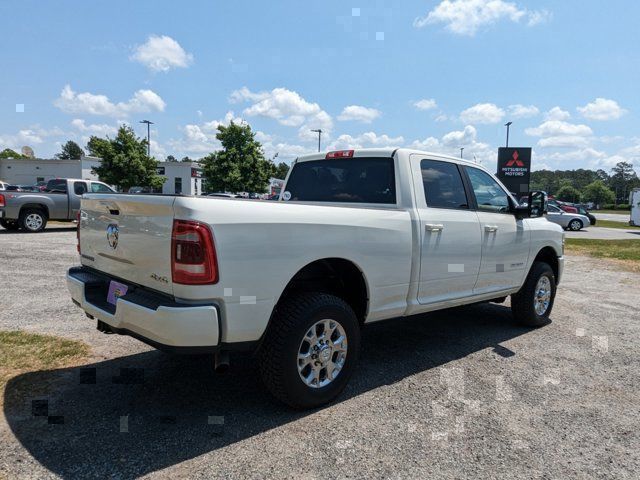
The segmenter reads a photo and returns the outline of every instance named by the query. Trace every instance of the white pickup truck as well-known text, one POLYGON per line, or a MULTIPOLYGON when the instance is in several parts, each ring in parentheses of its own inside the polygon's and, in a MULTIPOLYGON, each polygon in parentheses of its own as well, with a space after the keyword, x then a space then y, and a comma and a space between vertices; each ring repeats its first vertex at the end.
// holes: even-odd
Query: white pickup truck
POLYGON ((503 301, 510 295, 515 320, 532 327, 547 324, 563 269, 563 231, 543 217, 546 201, 542 192, 531 193, 527 206, 520 206, 496 178, 478 165, 450 157, 405 149, 366 149, 313 154, 295 160, 278 202, 210 197, 108 194, 84 194, 77 236, 82 266, 71 268, 66 279, 73 300, 105 332, 131 335, 155 347, 184 352, 214 352, 217 366, 226 366, 229 350, 246 350, 255 353, 266 386, 277 398, 296 408, 316 407, 335 398, 347 384, 357 362, 361 327, 367 323, 478 302, 503 301))

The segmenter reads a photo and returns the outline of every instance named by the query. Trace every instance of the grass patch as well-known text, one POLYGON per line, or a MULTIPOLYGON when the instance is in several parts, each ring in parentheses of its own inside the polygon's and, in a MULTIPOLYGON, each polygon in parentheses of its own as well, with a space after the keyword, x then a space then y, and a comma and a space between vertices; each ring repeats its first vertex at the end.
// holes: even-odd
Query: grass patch
POLYGON ((50 369, 61 368, 75 364, 86 357, 89 353, 89 347, 82 342, 45 335, 16 331, 0 331, 0 391, 4 390, 7 381, 11 378, 22 373, 50 369))
POLYGON ((590 210, 590 213, 595 214, 603 213, 606 214, 614 214, 625 215, 629 215, 630 211, 631 210, 625 210, 621 209, 619 210, 604 209, 600 210, 590 210))
POLYGON ((623 265, 633 271, 640 272, 640 239, 618 240, 604 240, 567 238, 565 241, 565 249, 570 253, 572 253, 613 260, 623 265))
POLYGON ((632 230, 640 230, 640 227, 636 226, 631 226, 626 222, 620 222, 616 221, 606 220, 597 219, 595 227, 601 227, 612 228, 632 230))

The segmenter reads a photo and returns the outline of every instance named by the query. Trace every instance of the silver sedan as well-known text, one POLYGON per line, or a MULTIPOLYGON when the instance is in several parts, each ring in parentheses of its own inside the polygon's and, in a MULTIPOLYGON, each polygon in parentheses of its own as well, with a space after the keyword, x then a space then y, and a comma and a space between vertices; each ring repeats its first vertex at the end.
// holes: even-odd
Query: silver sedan
POLYGON ((566 212, 552 205, 548 205, 548 212, 546 216, 547 220, 558 224, 564 228, 574 231, 578 231, 585 227, 590 226, 590 221, 588 217, 580 214, 566 212))

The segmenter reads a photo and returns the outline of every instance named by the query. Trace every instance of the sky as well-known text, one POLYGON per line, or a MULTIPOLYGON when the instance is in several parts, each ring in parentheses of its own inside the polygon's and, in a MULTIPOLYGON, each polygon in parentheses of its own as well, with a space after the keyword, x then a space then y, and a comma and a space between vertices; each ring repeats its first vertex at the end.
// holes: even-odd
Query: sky
POLYGON ((4 19, 0 50, 0 149, 31 146, 39 158, 51 158, 68 139, 85 146, 90 135, 113 136, 119 124, 129 123, 142 138, 147 132, 139 120, 152 120, 152 153, 158 160, 170 155, 197 159, 221 147, 215 136, 217 126, 233 120, 249 122, 268 157, 287 162, 317 149, 317 135, 309 130, 323 129, 323 150, 368 147, 409 147, 460 155, 494 169, 498 147, 505 145, 505 123, 511 120, 510 146, 533 146, 532 169, 610 168, 622 159, 640 167, 640 2, 581 0, 404 0, 299 2, 215 1, 69 1, 0 0, 0 17, 4 19))

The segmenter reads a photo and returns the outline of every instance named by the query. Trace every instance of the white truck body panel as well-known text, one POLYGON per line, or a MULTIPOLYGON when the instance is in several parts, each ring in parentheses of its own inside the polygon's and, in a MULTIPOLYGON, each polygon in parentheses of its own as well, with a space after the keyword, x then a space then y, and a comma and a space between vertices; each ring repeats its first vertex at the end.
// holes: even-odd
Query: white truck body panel
MULTIPOLYGON (((185 305, 212 302, 219 308, 219 340, 224 343, 256 341, 263 335, 275 306, 291 279, 303 268, 316 260, 337 258, 350 261, 361 271, 366 283, 368 297, 366 318, 369 322, 506 296, 519 290, 536 255, 542 248, 549 247, 556 251, 562 271, 562 230, 544 218, 516 219, 513 214, 431 208, 426 204, 419 159, 435 159, 475 168, 481 167, 448 157, 410 150, 356 150, 354 157, 394 157, 396 203, 392 205, 281 201, 275 202, 207 197, 132 195, 84 195, 80 233, 83 265, 117 278, 167 294, 185 305), (208 285, 181 285, 171 281, 171 230, 174 219, 193 220, 207 224, 212 230, 217 254, 219 282, 208 285), (105 231, 112 222, 118 224, 121 231, 116 250, 108 244, 105 231), (439 231, 428 230, 434 226, 444 227, 439 231)), ((298 159, 296 163, 324 159, 324 153, 298 159)), ((75 300, 82 304, 81 293, 75 283, 70 289, 75 300)), ((93 311, 92 315, 108 323, 114 321, 111 317, 93 311)), ((146 324, 137 333, 149 333, 146 324)), ((136 324, 128 327, 136 332, 136 324)))

